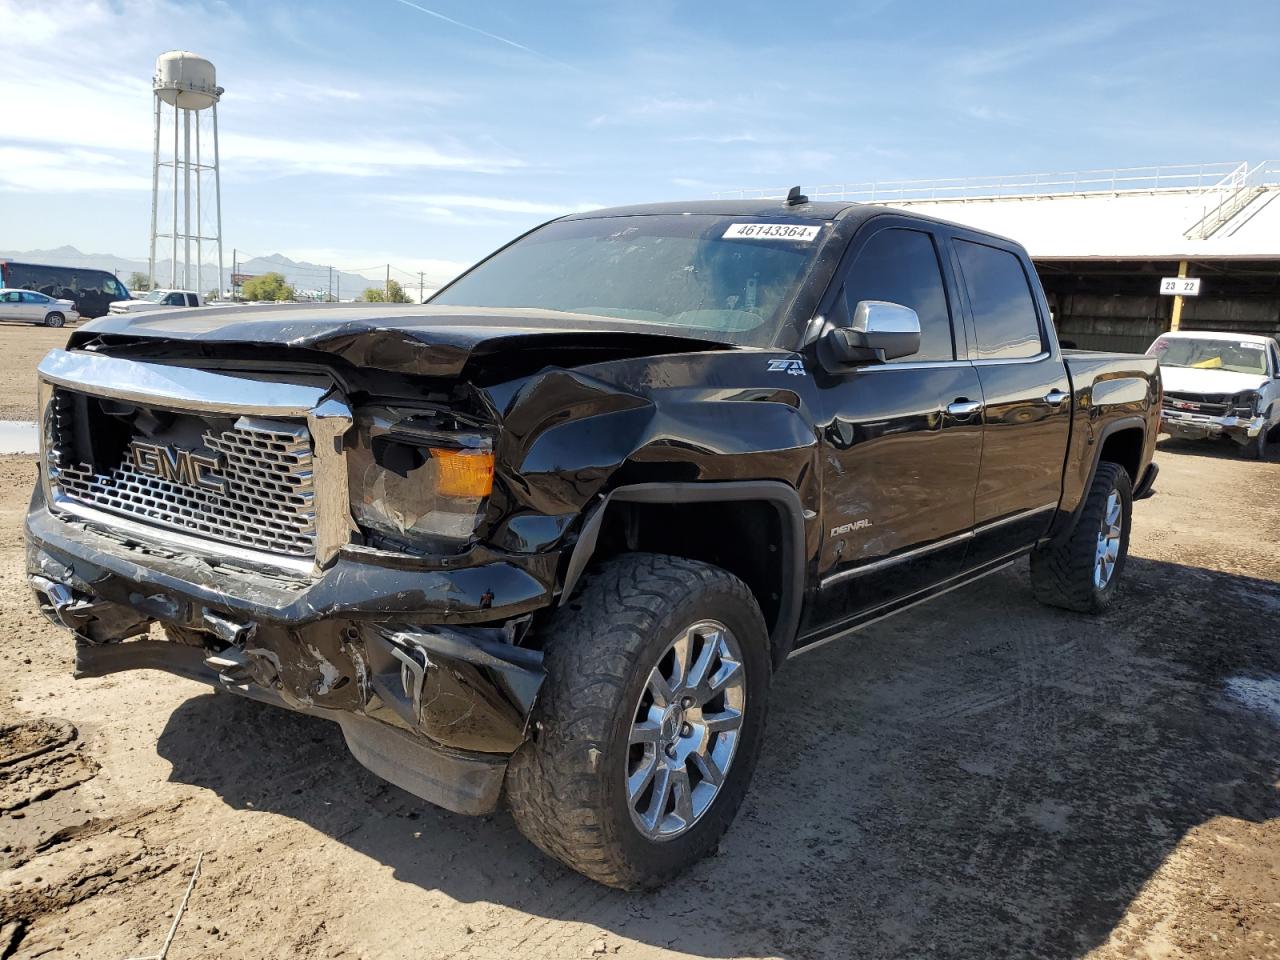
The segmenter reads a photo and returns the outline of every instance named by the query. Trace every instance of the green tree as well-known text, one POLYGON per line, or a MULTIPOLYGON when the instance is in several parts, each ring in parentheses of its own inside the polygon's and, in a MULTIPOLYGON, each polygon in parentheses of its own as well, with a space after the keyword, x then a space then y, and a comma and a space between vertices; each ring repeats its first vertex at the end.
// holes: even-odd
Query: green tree
POLYGON ((132 291, 146 291, 150 290, 150 284, 148 278, 145 274, 136 271, 131 273, 127 286, 132 291))
POLYGON ((244 300, 271 301, 285 301, 295 299, 296 294, 293 287, 288 283, 283 275, 277 272, 270 272, 251 278, 242 285, 241 293, 244 300))
POLYGON ((411 299, 398 281, 391 279, 386 290, 379 288, 366 288, 362 295, 362 299, 367 302, 411 303, 411 299))

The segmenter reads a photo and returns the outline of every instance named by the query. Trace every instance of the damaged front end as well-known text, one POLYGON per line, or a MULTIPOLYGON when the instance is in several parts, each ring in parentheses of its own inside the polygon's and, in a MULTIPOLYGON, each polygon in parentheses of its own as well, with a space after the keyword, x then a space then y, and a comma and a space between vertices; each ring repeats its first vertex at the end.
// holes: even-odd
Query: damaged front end
POLYGON ((524 646, 533 613, 551 604, 557 560, 555 553, 517 555, 490 550, 474 537, 492 478, 492 441, 476 418, 424 403, 409 410, 357 401, 318 374, 270 378, 57 350, 41 365, 42 473, 26 520, 28 574, 43 613, 76 636, 75 676, 90 677, 139 668, 161 669, 254 699, 337 721, 356 759, 384 778, 442 807, 465 813, 484 813, 497 806, 508 756, 520 746, 543 676, 541 652, 524 646))

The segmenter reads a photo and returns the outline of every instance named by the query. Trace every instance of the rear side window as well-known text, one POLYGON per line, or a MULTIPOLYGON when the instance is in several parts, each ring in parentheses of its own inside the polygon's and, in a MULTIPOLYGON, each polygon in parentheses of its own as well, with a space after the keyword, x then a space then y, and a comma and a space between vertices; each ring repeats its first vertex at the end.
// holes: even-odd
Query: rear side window
POLYGON ((187 305, 192 307, 197 306, 197 297, 193 294, 187 294, 186 297, 187 305))
POLYGON ((956 247, 974 316, 979 359, 1015 359, 1032 357, 1042 352, 1043 347, 1034 298, 1020 259, 1008 251, 970 241, 957 240, 956 247))
POLYGON ((860 300, 884 300, 912 308, 918 313, 921 329, 921 347, 917 353, 892 362, 953 360, 955 356, 947 298, 933 239, 928 233, 904 228, 889 228, 876 233, 859 252, 846 280, 846 298, 850 315, 860 300))

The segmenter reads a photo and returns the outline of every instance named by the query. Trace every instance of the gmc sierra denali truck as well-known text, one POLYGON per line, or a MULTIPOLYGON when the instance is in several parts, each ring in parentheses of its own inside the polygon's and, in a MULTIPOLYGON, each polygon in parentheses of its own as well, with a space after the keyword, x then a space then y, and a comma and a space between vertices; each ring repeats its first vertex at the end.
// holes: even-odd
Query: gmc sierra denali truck
POLYGON ((1066 610, 1098 613, 1114 601, 1125 562, 1133 502, 1150 492, 1161 396, 1155 358, 1061 351, 1032 265, 1018 244, 963 227, 872 206, 811 202, 794 195, 786 202, 710 202, 629 207, 568 216, 523 235, 444 288, 426 305, 216 307, 104 318, 81 329, 39 364, 43 467, 26 522, 30 579, 43 611, 74 634, 77 677, 141 668, 167 670, 233 693, 337 721, 355 758, 384 778, 444 808, 478 815, 506 801, 522 831, 541 849, 599 882, 629 889, 658 885, 715 847, 742 801, 761 745, 771 676, 790 657, 1027 557, 1035 595, 1066 610))

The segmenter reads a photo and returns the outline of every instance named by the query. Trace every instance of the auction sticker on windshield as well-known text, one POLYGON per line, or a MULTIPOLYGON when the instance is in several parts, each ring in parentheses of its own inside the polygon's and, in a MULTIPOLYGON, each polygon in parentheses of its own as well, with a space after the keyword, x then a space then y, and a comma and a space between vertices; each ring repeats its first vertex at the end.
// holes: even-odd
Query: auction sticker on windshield
POLYGON ((736 223, 730 225, 723 234, 723 238, 787 240, 810 242, 817 238, 821 227, 816 225, 753 223, 736 223))

